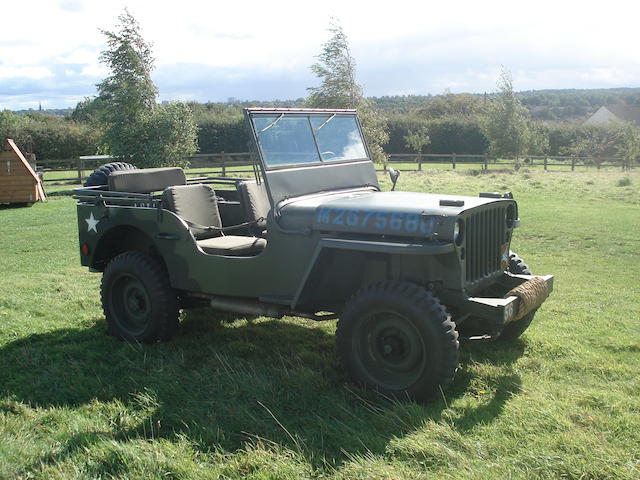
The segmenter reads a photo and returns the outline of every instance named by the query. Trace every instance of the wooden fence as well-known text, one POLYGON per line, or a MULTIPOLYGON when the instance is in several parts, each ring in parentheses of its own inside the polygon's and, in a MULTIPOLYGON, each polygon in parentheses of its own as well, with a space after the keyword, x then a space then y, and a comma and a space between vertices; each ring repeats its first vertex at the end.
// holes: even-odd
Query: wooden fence
POLYGON ((405 169, 421 171, 430 165, 444 165, 449 166, 453 169, 460 167, 478 166, 485 171, 490 168, 502 168, 513 169, 541 167, 545 170, 556 167, 573 171, 578 167, 594 167, 598 169, 605 167, 618 167, 625 170, 631 166, 621 158, 605 157, 540 156, 524 156, 516 158, 501 158, 491 157, 487 154, 480 155, 474 154, 460 154, 453 153, 449 154, 389 154, 389 164, 416 165, 405 169))
MULTIPOLYGON (((491 157, 487 155, 453 154, 389 154, 388 165, 403 171, 421 171, 428 168, 475 169, 487 170, 494 169, 542 168, 546 170, 574 170, 579 167, 584 168, 593 168, 616 167, 624 170, 633 167, 620 158, 593 158, 558 156, 527 156, 507 159, 491 157)), ((62 183, 82 183, 95 168, 110 161, 110 157, 102 156, 98 157, 83 157, 64 160, 46 160, 38 161, 38 171, 43 172, 45 182, 49 184, 62 183)), ((186 158, 189 163, 189 169, 193 174, 204 175, 232 176, 250 172, 252 167, 252 155, 246 152, 236 153, 228 153, 197 154, 186 158)), ((378 170, 384 170, 387 166, 377 165, 378 170)))

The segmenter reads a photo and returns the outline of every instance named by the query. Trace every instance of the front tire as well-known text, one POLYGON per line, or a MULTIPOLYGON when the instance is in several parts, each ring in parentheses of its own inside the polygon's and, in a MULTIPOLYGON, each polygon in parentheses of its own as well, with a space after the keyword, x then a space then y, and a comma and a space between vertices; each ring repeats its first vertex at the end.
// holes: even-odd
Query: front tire
POLYGON ((336 339, 338 353, 345 369, 356 382, 366 387, 394 397, 408 397, 420 402, 427 401, 451 383, 458 363, 458 336, 451 318, 437 298, 423 288, 409 282, 383 281, 361 290, 352 297, 346 305, 337 326, 336 339))
POLYGON ((176 294, 171 287, 163 265, 158 259, 140 252, 130 251, 116 256, 107 266, 102 277, 101 294, 103 309, 111 334, 122 340, 146 343, 151 343, 168 340, 175 334, 178 324, 178 310, 176 294))

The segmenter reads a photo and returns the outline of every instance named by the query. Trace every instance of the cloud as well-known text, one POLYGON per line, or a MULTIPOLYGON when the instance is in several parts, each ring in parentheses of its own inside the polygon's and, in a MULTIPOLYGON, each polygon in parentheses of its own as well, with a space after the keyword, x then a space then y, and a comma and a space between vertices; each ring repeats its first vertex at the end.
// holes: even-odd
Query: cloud
POLYGON ((84 6, 82 2, 78 0, 64 0, 59 3, 60 8, 64 11, 75 13, 84 11, 84 6))
POLYGON ((16 78, 17 79, 23 78, 28 79, 40 79, 54 76, 49 68, 44 66, 26 66, 22 67, 14 66, 4 66, 0 71, 0 79, 16 78))
POLYGON ((52 106, 74 106, 62 103, 95 92, 95 84, 109 72, 97 61, 105 40, 98 28, 113 29, 126 4, 141 24, 143 37, 152 43, 157 67, 154 76, 163 99, 221 100, 231 97, 254 99, 292 98, 306 95, 306 87, 318 84, 309 69, 327 36, 329 16, 340 18, 358 65, 357 77, 368 95, 441 93, 446 87, 454 91, 482 92, 493 91, 501 64, 512 70, 515 89, 614 87, 637 85, 640 74, 640 59, 635 50, 637 16, 631 13, 628 2, 609 0, 606 10, 599 4, 539 0, 534 9, 527 3, 502 0, 443 2, 396 0, 391 6, 370 4, 365 10, 356 2, 329 0, 311 3, 313 9, 302 8, 299 0, 224 2, 181 1, 178 5, 148 0, 112 0, 108 2, 23 0, 6 4, 3 14, 10 18, 29 18, 28 29, 20 22, 5 22, 0 43, 0 101, 3 107, 45 96, 52 106))
POLYGON ((179 99, 183 100, 210 101, 223 101, 230 97, 246 100, 281 99, 294 99, 306 96, 306 87, 316 82, 311 73, 305 70, 293 74, 286 72, 262 71, 258 69, 247 68, 243 69, 205 66, 194 64, 179 64, 177 65, 160 67, 153 75, 153 79, 159 89, 161 100, 179 99))

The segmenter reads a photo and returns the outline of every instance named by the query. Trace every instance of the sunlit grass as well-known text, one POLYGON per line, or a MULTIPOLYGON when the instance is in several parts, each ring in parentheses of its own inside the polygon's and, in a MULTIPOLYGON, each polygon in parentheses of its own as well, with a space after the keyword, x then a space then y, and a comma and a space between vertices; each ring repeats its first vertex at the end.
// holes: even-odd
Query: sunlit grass
MULTIPOLYGON (((397 189, 475 195, 481 191, 512 191, 519 203, 522 226, 517 230, 513 246, 537 272, 556 274, 555 290, 521 340, 508 344, 463 344, 461 365, 453 384, 444 397, 426 406, 384 399, 350 385, 338 362, 333 345, 334 322, 317 323, 298 318, 246 320, 205 310, 185 313, 178 337, 165 344, 138 346, 121 343, 104 334, 106 328, 99 304, 99 276, 79 267, 74 201, 52 189, 49 203, 0 211, 0 478, 253 478, 258 479, 351 478, 599 478, 640 478, 640 209, 640 173, 633 171, 548 172, 522 169, 517 172, 403 172, 397 189)), ((390 183, 381 175, 385 190, 390 183)))

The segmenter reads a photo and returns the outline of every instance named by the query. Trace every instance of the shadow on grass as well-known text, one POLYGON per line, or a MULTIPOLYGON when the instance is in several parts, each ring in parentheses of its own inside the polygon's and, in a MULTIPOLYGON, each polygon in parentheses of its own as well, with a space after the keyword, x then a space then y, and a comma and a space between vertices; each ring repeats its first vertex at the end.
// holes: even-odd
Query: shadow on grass
MULTIPOLYGON (((500 365, 511 363, 523 353, 521 342, 499 349, 489 345, 463 346, 462 367, 446 396, 427 405, 389 400, 351 385, 336 359, 333 336, 325 327, 313 324, 306 326, 276 320, 238 321, 207 311, 189 311, 183 320, 178 338, 165 344, 135 345, 119 342, 105 334, 105 324, 101 319, 91 328, 58 330, 17 340, 0 348, 0 392, 35 407, 55 407, 78 408, 93 402, 121 402, 132 415, 141 418, 135 425, 114 426, 109 433, 115 439, 185 436, 205 452, 218 447, 233 451, 252 441, 276 442, 299 452, 315 465, 336 464, 353 455, 384 452, 390 438, 402 436, 421 428, 426 420, 438 421, 447 404, 468 392, 472 377, 466 365, 481 363, 500 365)), ((464 412, 454 427, 464 431, 497 418, 507 400, 519 390, 519 377, 508 375, 494 380, 496 394, 491 401, 464 412)), ((105 435, 70 436, 60 455, 66 456, 105 435)))
POLYGON ((47 194, 48 197, 68 197, 73 195, 74 193, 73 189, 81 187, 78 185, 70 185, 69 188, 62 189, 62 185, 56 185, 57 189, 52 191, 48 191, 47 194))
POLYGON ((0 210, 20 209, 27 208, 33 206, 34 202, 18 202, 16 203, 0 203, 0 210))

